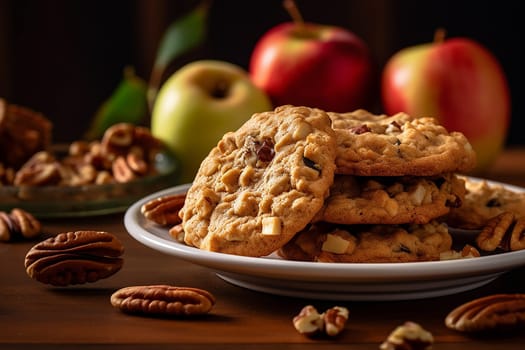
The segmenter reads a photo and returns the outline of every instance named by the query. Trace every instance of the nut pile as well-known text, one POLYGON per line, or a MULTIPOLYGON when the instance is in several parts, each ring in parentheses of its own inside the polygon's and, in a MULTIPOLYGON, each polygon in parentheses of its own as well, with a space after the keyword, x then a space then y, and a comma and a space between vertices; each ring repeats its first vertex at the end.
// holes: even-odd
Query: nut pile
POLYGON ((119 183, 125 183, 141 177, 156 174, 155 159, 161 148, 161 142, 155 138, 147 128, 125 123, 119 123, 108 128, 100 141, 76 141, 70 144, 68 154, 60 160, 51 152, 47 150, 42 150, 32 155, 18 170, 0 165, 0 183, 4 185, 25 186, 75 186, 92 184, 119 183))

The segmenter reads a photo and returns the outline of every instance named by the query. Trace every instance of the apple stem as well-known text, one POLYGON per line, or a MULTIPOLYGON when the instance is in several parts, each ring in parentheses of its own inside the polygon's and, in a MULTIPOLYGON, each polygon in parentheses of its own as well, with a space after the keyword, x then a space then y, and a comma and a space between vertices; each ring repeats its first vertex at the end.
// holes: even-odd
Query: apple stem
POLYGON ((445 39, 446 35, 446 30, 443 28, 437 28, 434 34, 434 43, 443 43, 445 39))
POLYGON ((284 8, 285 8, 291 17, 294 23, 299 26, 303 26, 304 25, 304 21, 302 16, 294 0, 284 0, 283 3, 284 8))

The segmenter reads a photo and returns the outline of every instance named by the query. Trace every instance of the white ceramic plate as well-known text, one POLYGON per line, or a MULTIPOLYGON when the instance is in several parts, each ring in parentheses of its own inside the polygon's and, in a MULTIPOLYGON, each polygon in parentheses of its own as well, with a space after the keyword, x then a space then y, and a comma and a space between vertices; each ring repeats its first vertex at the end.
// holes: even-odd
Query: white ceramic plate
MULTIPOLYGON (((185 192, 190 185, 182 185, 154 193, 133 204, 125 213, 124 224, 130 235, 148 247, 214 270, 219 277, 235 285, 257 291, 287 296, 332 300, 397 300, 427 298, 451 294, 473 289, 489 283, 507 271, 525 264, 525 250, 505 253, 472 259, 407 263, 328 263, 304 262, 284 260, 274 255, 262 258, 248 257, 205 251, 179 243, 170 236, 167 229, 156 225, 145 219, 140 211, 141 206, 148 201, 163 195, 185 192)), ((505 185, 517 191, 525 191, 525 189, 513 186, 505 185)))

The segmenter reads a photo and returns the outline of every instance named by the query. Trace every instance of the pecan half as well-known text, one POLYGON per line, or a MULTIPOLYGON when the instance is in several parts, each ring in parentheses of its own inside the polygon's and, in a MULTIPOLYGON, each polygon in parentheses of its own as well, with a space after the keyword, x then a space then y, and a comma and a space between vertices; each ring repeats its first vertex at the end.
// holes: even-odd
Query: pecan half
POLYGON ((476 332, 494 329, 505 329, 514 327, 520 324, 525 324, 525 294, 496 294, 476 299, 466 303, 452 310, 445 318, 445 325, 451 329, 464 332, 476 332))
POLYGON ((112 166, 112 170, 114 178, 117 182, 124 183, 131 181, 137 178, 137 176, 131 167, 128 163, 126 158, 122 156, 118 156, 113 162, 112 166))
POLYGON ((168 232, 170 236, 180 243, 184 243, 184 239, 185 233, 183 228, 182 223, 178 224, 177 224, 171 227, 168 232))
POLYGON ((142 175, 146 175, 150 169, 148 164, 146 161, 144 153, 144 149, 137 146, 131 146, 126 156, 126 161, 132 171, 137 174, 142 175))
POLYGON ((134 134, 134 125, 129 123, 118 123, 109 127, 105 132, 102 138, 101 143, 102 149, 104 153, 113 157, 126 154, 129 147, 133 144, 134 134))
POLYGON ((146 159, 150 158, 155 155, 158 150, 162 148, 162 144, 160 140, 154 136, 149 128, 139 126, 135 126, 134 133, 134 144, 138 146, 145 151, 146 159))
POLYGON ((510 212, 503 212, 488 221, 483 229, 476 238, 476 243, 481 250, 488 251, 493 251, 497 249, 500 249, 504 251, 512 251, 525 249, 525 217, 519 218, 510 212))
POLYGON ((123 312, 161 315, 192 316, 206 314, 211 310, 215 303, 215 297, 208 291, 196 288, 171 286, 167 285, 151 285, 149 286, 131 286, 120 289, 113 293, 110 299, 111 304, 123 312))
POLYGON ((57 185, 61 180, 61 175, 60 166, 52 154, 46 151, 43 151, 36 153, 17 171, 13 182, 15 186, 20 186, 25 185, 32 186, 57 185))
POLYGON ((92 282, 108 277, 120 270, 123 264, 123 260, 120 256, 125 252, 122 243, 111 233, 99 231, 79 231, 73 232, 61 233, 37 244, 28 251, 25 258, 25 266, 27 274, 32 278, 43 283, 62 286, 92 282))
POLYGON ((41 224, 32 214, 24 210, 15 207, 9 214, 5 212, 0 212, 0 241, 7 242, 22 238, 25 239, 35 239, 41 232, 41 224))
POLYGON ((184 205, 186 194, 182 193, 183 194, 178 194, 162 196, 151 200, 141 206, 141 212, 145 218, 158 224, 164 226, 181 224, 182 220, 179 215, 179 212, 184 205))

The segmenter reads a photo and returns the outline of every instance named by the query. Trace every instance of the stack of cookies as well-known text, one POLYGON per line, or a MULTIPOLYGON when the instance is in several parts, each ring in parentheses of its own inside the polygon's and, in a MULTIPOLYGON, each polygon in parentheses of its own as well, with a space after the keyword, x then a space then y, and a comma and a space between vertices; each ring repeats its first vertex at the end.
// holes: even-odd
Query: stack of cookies
POLYGON ((402 112, 392 116, 374 115, 362 109, 351 113, 341 114, 330 113, 337 140, 336 166, 334 181, 324 205, 310 225, 279 250, 280 255, 288 259, 333 262, 401 262, 438 260, 441 254, 451 250, 452 239, 445 224, 439 220, 453 208, 460 206, 465 194, 465 182, 456 173, 469 171, 475 164, 475 155, 467 140, 461 133, 450 133, 432 118, 414 118, 402 112))
POLYGON ((276 251, 285 259, 336 262, 394 262, 436 260, 442 252, 450 250, 452 241, 446 226, 438 220, 449 212, 450 208, 461 205, 465 190, 464 181, 455 174, 470 171, 475 165, 475 153, 463 134, 448 131, 431 118, 415 118, 403 113, 392 116, 373 115, 363 110, 345 114, 327 113, 321 110, 307 107, 281 106, 272 111, 256 114, 235 132, 227 133, 203 162, 187 195, 181 214, 185 243, 202 249, 246 256, 264 256, 276 251))

